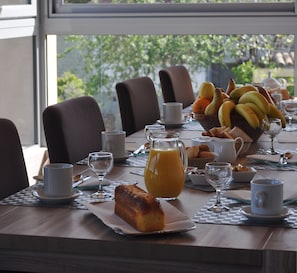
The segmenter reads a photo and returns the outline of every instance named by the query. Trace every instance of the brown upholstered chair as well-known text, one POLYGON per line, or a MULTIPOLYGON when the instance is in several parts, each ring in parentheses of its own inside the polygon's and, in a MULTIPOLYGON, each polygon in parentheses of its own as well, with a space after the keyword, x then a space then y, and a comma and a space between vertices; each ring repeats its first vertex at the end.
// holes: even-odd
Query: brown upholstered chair
POLYGON ((195 101, 195 96, 193 90, 191 79, 188 70, 183 66, 173 66, 159 71, 159 75, 162 91, 164 102, 179 102, 183 103, 183 109, 189 106, 195 101))
POLYGON ((152 124, 156 122, 160 117, 160 112, 157 95, 153 81, 148 77, 137 77, 139 78, 130 79, 116 84, 116 90, 119 104, 122 123, 123 130, 126 131, 127 136, 139 130, 143 129, 146 124, 152 124))
POLYGON ((97 102, 94 98, 88 96, 84 96, 64 101, 64 102, 49 106, 43 111, 43 118, 44 128, 50 162, 55 163, 59 162, 66 163, 74 163, 87 157, 90 152, 101 150, 101 131, 105 131, 105 127, 101 112, 97 102))
POLYGON ((0 200, 23 189, 29 186, 27 172, 25 163, 22 148, 17 130, 13 122, 7 119, 0 118, 0 149, 1 153, 0 166, 1 179, 0 184, 0 200))

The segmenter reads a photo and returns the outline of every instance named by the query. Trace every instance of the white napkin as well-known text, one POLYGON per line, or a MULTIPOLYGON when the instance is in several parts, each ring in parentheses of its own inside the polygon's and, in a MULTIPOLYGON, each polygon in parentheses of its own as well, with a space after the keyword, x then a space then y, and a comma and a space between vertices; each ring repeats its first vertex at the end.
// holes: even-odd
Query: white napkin
MULTIPOLYGON (((283 131, 276 137, 278 141, 278 142, 283 143, 296 143, 297 141, 297 139, 296 134, 295 134, 291 132, 287 132, 283 131)), ((295 124, 294 126, 296 126, 295 124)))
MULTIPOLYGON (((229 190, 224 193, 224 195, 225 197, 236 200, 246 203, 250 203, 251 197, 251 191, 249 190, 229 190)), ((292 192, 289 188, 285 187, 284 188, 284 195, 283 200, 286 201, 293 200, 297 200, 297 192, 292 192)))
MULTIPOLYGON (((97 177, 90 177, 89 179, 82 183, 78 186, 76 187, 79 189, 89 190, 96 189, 99 187, 99 181, 97 177)), ((103 184, 104 186, 109 185, 110 185, 110 181, 108 179, 104 179, 103 184)))
MULTIPOLYGON (((252 159, 264 161, 268 161, 272 162, 277 163, 279 162, 280 156, 279 154, 274 155, 256 154, 246 155, 247 158, 252 159)), ((288 159, 287 160, 288 163, 297 163, 297 156, 296 154, 292 154, 292 158, 288 159)))

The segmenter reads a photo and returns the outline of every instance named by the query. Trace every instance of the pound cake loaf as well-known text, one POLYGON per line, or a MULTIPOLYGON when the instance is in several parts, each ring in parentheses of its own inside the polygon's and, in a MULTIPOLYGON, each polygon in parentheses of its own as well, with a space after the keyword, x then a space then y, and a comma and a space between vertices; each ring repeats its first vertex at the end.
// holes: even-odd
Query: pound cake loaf
POLYGON ((116 187, 115 192, 115 213, 132 226, 138 230, 144 232, 148 232, 162 230, 165 225, 165 218, 164 213, 158 200, 150 194, 135 185, 121 185, 116 187))

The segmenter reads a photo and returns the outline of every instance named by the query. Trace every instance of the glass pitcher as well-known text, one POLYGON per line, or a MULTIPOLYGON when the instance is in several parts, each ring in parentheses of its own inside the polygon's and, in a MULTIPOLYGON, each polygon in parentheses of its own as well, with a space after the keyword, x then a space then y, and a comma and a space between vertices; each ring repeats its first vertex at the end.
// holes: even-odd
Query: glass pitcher
POLYGON ((145 184, 148 191, 150 193, 156 197, 168 200, 172 200, 176 199, 183 189, 188 161, 185 146, 183 142, 179 140, 178 133, 159 132, 157 133, 152 133, 150 143, 150 150, 148 160, 145 168, 144 175, 145 184))

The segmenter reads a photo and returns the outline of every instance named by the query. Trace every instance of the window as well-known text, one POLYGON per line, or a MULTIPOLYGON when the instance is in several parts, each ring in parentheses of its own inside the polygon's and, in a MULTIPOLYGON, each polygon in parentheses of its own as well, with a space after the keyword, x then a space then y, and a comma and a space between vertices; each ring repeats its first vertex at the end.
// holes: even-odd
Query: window
MULTIPOLYGON (((195 92, 202 80, 212 80, 219 86, 226 87, 228 75, 237 75, 237 83, 244 83, 244 75, 251 73, 249 80, 258 81, 266 77, 268 70, 272 70, 272 75, 278 78, 286 78, 290 89, 294 94, 294 89, 296 73, 294 58, 296 47, 294 40, 296 33, 297 20, 294 1, 233 1, 219 1, 174 1, 142 1, 137 4, 131 1, 62 1, 58 0, 53 2, 45 22, 45 33, 57 35, 58 70, 57 74, 59 79, 65 77, 69 80, 74 76, 74 80, 79 92, 90 92, 94 86, 97 91, 91 94, 97 98, 104 112, 109 120, 111 110, 118 114, 114 84, 118 81, 138 75, 149 75, 154 79, 157 89, 160 95, 157 71, 167 65, 183 63, 190 69, 195 92), (130 56, 130 60, 138 58, 138 63, 127 64, 120 58, 116 63, 107 58, 110 54, 116 56, 118 48, 122 55, 130 56), (174 45, 182 44, 187 40, 189 45, 193 44, 192 48, 179 48, 179 56, 169 52, 174 45), (62 54, 68 46, 76 48, 72 52, 72 58, 62 54), (158 47, 160 52, 155 53, 153 41, 160 44, 165 41, 168 43, 158 47), (151 54, 156 54, 159 63, 155 62, 149 67, 151 63, 151 54), (291 61, 282 64, 281 58, 291 55, 291 61), (96 40, 98 47, 91 53, 89 46, 94 45, 96 40), (93 87, 86 87, 86 82, 93 83, 93 87), (84 71, 88 62, 94 64, 84 71), (135 49, 134 55, 130 55, 132 46, 135 49), (107 46, 107 40, 114 42, 107 46), (276 55, 282 56, 277 62, 276 55), (106 106, 106 101, 110 101, 110 106, 106 106), (210 45, 205 41, 213 41, 210 45), (71 72, 67 76, 64 72, 71 72)), ((116 119, 112 126, 119 126, 116 119)))
POLYGON ((147 75, 152 78, 155 83, 161 105, 162 99, 161 88, 158 76, 158 70, 168 66, 182 64, 188 68, 192 79, 193 88, 196 94, 201 82, 206 80, 211 81, 218 87, 226 89, 230 77, 234 78, 237 84, 247 84, 253 82, 259 83, 267 77, 270 71, 275 78, 285 78, 292 95, 294 91, 294 58, 293 54, 294 48, 294 35, 288 35, 78 35, 58 36, 57 42, 58 48, 58 81, 59 99, 62 100, 81 95, 93 95, 97 100, 104 115, 107 128, 111 129, 120 128, 120 119, 115 88, 115 83, 134 77, 147 75))

